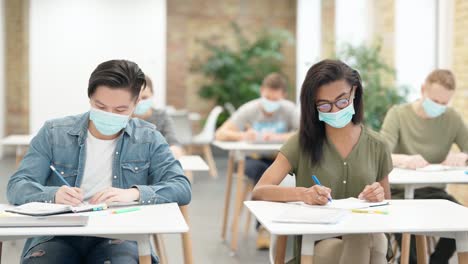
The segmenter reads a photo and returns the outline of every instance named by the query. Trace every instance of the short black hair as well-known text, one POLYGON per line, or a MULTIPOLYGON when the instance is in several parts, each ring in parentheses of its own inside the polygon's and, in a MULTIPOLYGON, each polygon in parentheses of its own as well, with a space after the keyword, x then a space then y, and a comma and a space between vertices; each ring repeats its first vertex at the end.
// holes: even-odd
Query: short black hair
POLYGON ((97 88, 102 85, 106 86, 112 89, 125 89, 130 91, 133 99, 138 97, 142 88, 146 86, 145 76, 143 72, 136 63, 126 60, 109 60, 98 65, 96 69, 91 74, 88 85, 88 97, 90 98, 95 92, 97 88))
POLYGON ((301 117, 299 133, 301 151, 311 156, 311 163, 315 165, 320 163, 322 156, 322 151, 323 145, 326 140, 325 125, 319 120, 316 102, 316 97, 319 89, 325 85, 336 81, 345 80, 351 87, 355 89, 353 104, 355 111, 351 121, 355 124, 362 123, 364 114, 363 97, 363 89, 360 75, 357 71, 341 61, 337 60, 326 59, 313 65, 308 71, 302 86, 300 98, 301 108, 301 117))

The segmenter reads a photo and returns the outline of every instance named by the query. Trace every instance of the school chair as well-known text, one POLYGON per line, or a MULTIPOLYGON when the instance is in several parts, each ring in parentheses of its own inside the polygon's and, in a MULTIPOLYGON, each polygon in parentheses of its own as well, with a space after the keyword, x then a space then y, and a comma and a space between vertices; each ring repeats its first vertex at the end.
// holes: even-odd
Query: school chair
POLYGON ((203 128, 201 132, 193 137, 191 143, 192 146, 198 146, 202 147, 205 159, 208 163, 210 170, 209 169, 210 175, 215 179, 218 175, 216 166, 211 149, 211 144, 215 137, 216 123, 219 116, 223 111, 223 108, 220 106, 215 106, 210 112, 203 128))

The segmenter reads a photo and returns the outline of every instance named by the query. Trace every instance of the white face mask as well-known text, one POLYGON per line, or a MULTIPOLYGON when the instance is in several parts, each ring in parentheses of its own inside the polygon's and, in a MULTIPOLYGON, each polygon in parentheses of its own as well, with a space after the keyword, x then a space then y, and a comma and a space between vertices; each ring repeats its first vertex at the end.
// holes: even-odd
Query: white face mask
POLYGON ((89 119, 93 122, 97 130, 102 134, 108 136, 117 134, 118 132, 126 127, 130 117, 129 115, 122 115, 108 112, 100 110, 95 108, 91 108, 90 113, 89 119))
POLYGON ((264 110, 268 113, 272 113, 278 110, 281 106, 281 100, 275 101, 270 100, 264 97, 261 98, 261 103, 264 110))
POLYGON ((447 107, 446 105, 439 104, 430 99, 426 97, 426 98, 423 99, 422 106, 427 116, 433 118, 437 117, 441 115, 446 111, 447 107))

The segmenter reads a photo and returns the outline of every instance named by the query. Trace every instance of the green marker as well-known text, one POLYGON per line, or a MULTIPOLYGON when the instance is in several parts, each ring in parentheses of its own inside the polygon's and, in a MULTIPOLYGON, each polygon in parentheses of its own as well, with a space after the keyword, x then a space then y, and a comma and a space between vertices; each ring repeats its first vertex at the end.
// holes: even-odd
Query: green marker
POLYGON ((132 208, 128 208, 120 209, 112 211, 112 214, 118 214, 132 212, 137 211, 141 209, 140 207, 130 207, 132 208))

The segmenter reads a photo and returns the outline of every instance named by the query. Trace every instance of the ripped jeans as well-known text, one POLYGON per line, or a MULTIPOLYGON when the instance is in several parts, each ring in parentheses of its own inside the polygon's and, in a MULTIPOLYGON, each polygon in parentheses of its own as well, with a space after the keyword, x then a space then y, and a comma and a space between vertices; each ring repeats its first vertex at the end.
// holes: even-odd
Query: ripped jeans
MULTIPOLYGON (((77 264, 81 263, 94 264, 138 264, 138 248, 136 242, 132 241, 125 241, 106 238, 71 236, 58 236, 46 242, 39 244, 29 250, 21 262, 23 264, 35 264, 58 263, 77 264)), ((152 264, 158 263, 157 258, 152 254, 152 264)))

